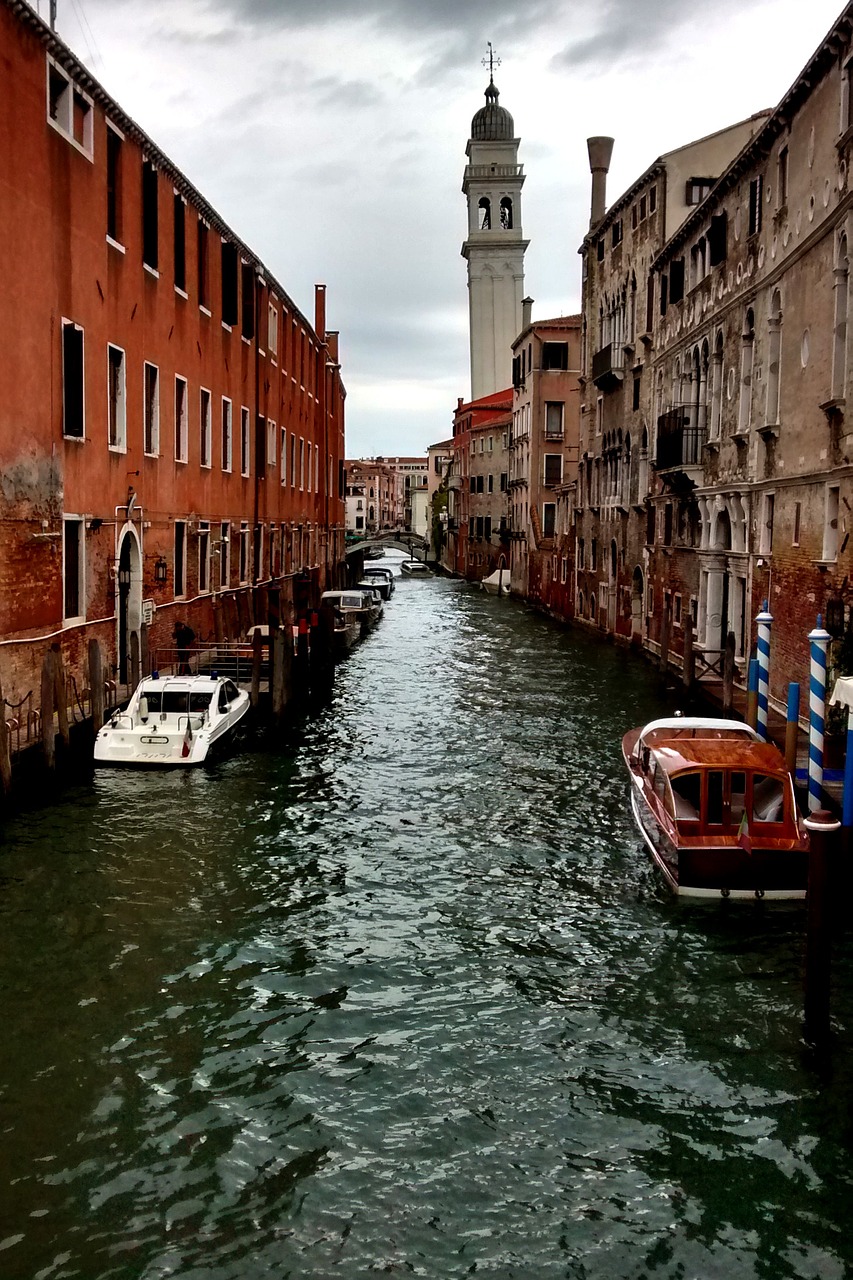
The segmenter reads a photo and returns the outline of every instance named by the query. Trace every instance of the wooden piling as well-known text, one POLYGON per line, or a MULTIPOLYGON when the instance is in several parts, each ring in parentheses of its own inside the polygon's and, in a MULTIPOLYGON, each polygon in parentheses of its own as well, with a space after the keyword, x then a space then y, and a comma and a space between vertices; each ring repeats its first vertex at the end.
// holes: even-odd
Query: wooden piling
POLYGON ((726 637, 723 655, 723 672, 722 709, 725 714, 730 714, 733 708, 736 641, 734 633, 730 631, 726 637))
POLYGON ((9 735, 6 722, 6 706, 1 684, 0 686, 0 782, 4 794, 8 795, 11 790, 12 776, 9 735))
POLYGON ((289 638, 284 630, 278 629, 271 641, 271 692, 272 712, 274 717, 280 721, 283 717, 286 704, 285 687, 285 657, 287 650, 287 642, 289 638))
POLYGON ((97 639, 90 639, 88 643, 88 656, 89 680, 91 692, 93 730, 96 735, 104 723, 105 703, 102 655, 100 645, 97 639))
MULTIPOLYGON (((264 638, 258 629, 252 633, 252 668, 250 701, 253 708, 258 708, 260 697, 260 685, 264 643, 264 638)), ((272 654, 270 653, 269 669, 272 675, 272 654)), ((273 643, 270 643, 270 651, 273 643)))
POLYGON ((840 824, 828 811, 820 809, 813 812, 804 822, 809 832, 810 845, 808 870, 806 958, 805 981, 805 1020, 807 1037, 812 1043, 826 1041, 830 1027, 831 926, 830 911, 833 891, 832 878, 835 867, 840 824))
POLYGON ((659 667, 662 674, 666 676, 668 670, 669 652, 670 628, 670 616, 671 618, 669 597, 665 596, 665 600, 662 613, 661 626, 660 644, 659 667))
POLYGON ((41 676, 40 704, 42 746, 46 768, 51 770, 55 769, 55 738, 54 715, 55 677, 55 656, 52 649, 48 649, 44 657, 41 676))
POLYGON ((695 681, 694 627, 692 615, 688 613, 684 619, 683 659, 682 674, 682 681, 685 691, 689 693, 695 681))
POLYGON ((790 682, 788 688, 785 752, 786 767, 792 778, 796 781, 796 773, 799 732, 799 716, 800 686, 798 682, 790 682))
POLYGON ((149 632, 148 625, 144 622, 140 624, 139 635, 139 644, 141 672, 142 676, 147 676, 151 674, 149 644, 149 632))
POLYGON ((752 729, 757 729, 758 717, 758 682, 759 670, 757 658, 750 658, 748 669, 746 722, 752 729))
POLYGON ((67 748, 70 744, 67 698, 67 687, 64 666, 59 645, 55 643, 52 647, 53 653, 54 699, 57 714, 59 729, 63 742, 67 748))

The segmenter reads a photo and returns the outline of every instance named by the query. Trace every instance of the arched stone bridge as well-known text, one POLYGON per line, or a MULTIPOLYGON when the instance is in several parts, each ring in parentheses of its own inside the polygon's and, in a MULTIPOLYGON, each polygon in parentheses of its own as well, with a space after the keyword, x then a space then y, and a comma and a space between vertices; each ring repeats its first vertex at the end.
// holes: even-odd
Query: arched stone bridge
POLYGON ((427 542, 422 536, 414 533, 399 534, 391 531, 362 539, 347 546, 346 551, 346 557, 374 548, 384 550, 393 548, 408 554, 410 557, 423 560, 426 558, 427 542))

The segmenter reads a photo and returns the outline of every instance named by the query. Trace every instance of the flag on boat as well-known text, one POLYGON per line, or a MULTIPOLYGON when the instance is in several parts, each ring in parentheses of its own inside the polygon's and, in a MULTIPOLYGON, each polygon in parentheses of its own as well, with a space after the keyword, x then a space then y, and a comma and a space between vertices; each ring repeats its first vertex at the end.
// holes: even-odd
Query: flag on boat
POLYGON ((748 816, 745 808, 738 829, 738 844, 747 854, 751 854, 752 850, 752 843, 748 828, 748 816))
POLYGON ((187 727, 182 747, 182 757, 185 758, 189 756, 191 749, 193 738, 190 715, 187 715, 187 727))

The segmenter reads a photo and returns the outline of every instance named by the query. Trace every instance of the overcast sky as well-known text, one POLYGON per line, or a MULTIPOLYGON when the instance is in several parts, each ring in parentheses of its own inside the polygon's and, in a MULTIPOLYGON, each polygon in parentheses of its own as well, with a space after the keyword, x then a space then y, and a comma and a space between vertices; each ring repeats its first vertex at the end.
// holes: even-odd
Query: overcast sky
MULTIPOLYGON (((483 103, 488 76, 481 63, 490 39, 502 63, 495 73, 501 104, 513 112, 524 171, 523 230, 531 242, 526 257, 525 291, 535 299, 534 317, 558 316, 579 310, 579 246, 589 218, 589 179, 585 140, 592 133, 616 137, 607 198, 612 201, 659 155, 779 101, 842 8, 838 0, 724 0, 698 5, 682 0, 270 0, 58 0, 58 31, 128 113, 147 131, 271 269, 310 319, 316 281, 328 285, 328 327, 339 329, 347 403, 348 456, 416 454, 449 434, 455 399, 469 396, 466 269, 459 250, 466 233, 465 202, 460 190, 471 118, 483 103)), ((37 0, 44 17, 49 0, 37 0)))

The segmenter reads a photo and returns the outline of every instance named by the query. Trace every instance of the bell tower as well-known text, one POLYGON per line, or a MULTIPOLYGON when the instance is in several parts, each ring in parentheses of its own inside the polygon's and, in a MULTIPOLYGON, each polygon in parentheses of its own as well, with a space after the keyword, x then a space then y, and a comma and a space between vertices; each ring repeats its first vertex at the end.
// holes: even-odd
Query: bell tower
POLYGON ((466 153, 468 158, 462 186, 468 209, 468 234, 461 251, 468 264, 471 399, 477 399, 512 386, 512 344, 522 327, 522 299, 524 295, 524 254, 529 242, 522 237, 521 190, 524 180, 523 167, 518 162, 519 139, 515 137, 513 116, 499 104, 499 92, 493 81, 494 66, 499 64, 489 44, 490 82, 485 92, 486 104, 473 117, 466 153))

